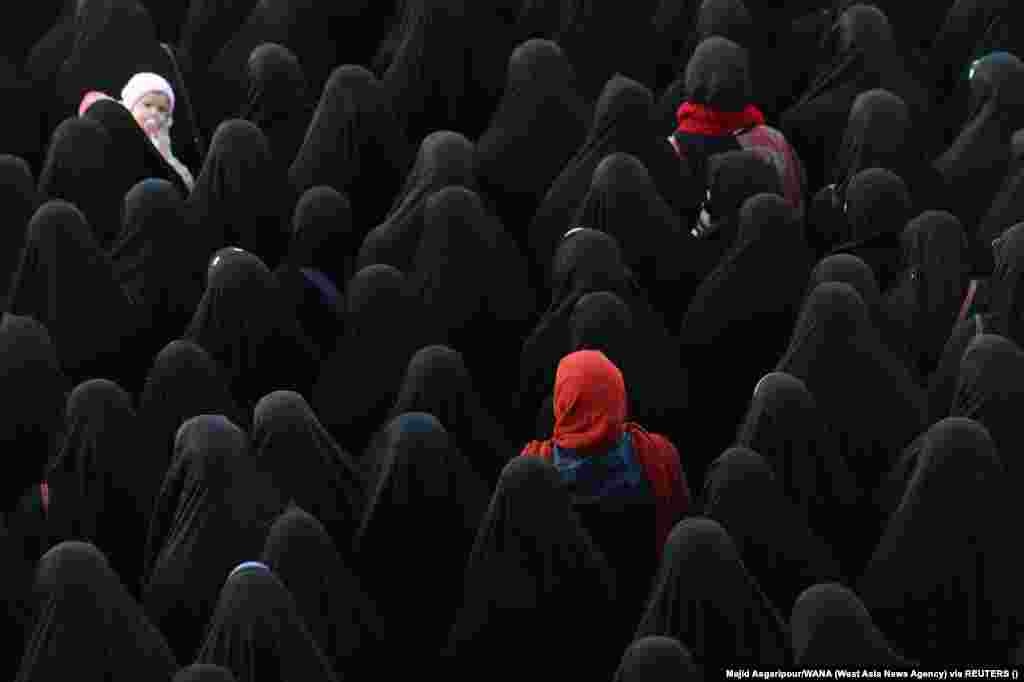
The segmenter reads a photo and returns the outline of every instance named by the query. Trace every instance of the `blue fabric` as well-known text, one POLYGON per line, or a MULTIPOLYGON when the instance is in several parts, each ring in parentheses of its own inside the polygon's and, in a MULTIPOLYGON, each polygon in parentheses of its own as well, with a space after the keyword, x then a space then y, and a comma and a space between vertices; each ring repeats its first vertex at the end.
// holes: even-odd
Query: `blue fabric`
POLYGON ((247 561, 239 565, 229 574, 229 578, 237 574, 245 571, 254 570, 265 573, 271 573, 271 570, 264 563, 255 561, 247 561))
POLYGON ((642 467, 635 454, 631 436, 625 432, 616 447, 604 455, 577 456, 572 450, 559 448, 556 444, 553 449, 553 462, 563 481, 576 501, 588 501, 613 500, 621 502, 651 500, 652 491, 642 467))
POLYGON ((320 293, 325 303, 331 307, 335 307, 340 299, 341 295, 333 281, 322 272, 318 270, 310 268, 301 268, 301 271, 306 278, 320 293))

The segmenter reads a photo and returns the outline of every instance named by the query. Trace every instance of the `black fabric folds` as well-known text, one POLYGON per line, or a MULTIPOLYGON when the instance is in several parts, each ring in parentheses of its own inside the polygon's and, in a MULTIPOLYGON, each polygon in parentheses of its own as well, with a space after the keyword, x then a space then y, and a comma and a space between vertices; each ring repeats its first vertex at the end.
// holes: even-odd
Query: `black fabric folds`
POLYGON ((374 264, 390 265, 404 272, 409 272, 423 231, 424 209, 427 198, 448 186, 459 186, 475 190, 477 185, 473 175, 474 145, 461 134, 449 131, 438 131, 427 136, 420 146, 415 163, 405 179, 404 186, 395 198, 385 220, 370 231, 360 249, 356 265, 361 269, 374 264))
POLYGON ((0 310, 6 310, 8 292, 25 244, 28 224, 39 203, 33 176, 27 163, 21 158, 9 155, 0 155, 0 206, 4 207, 7 223, 0 233, 0 310))
POLYGON ((167 638, 179 660, 194 660, 206 626, 215 610, 218 592, 232 569, 242 561, 260 556, 270 527, 285 506, 270 477, 248 451, 245 434, 223 416, 204 415, 188 420, 177 432, 174 460, 166 475, 151 520, 145 548, 144 568, 147 579, 143 593, 146 612, 167 638))
POLYGON ((659 135, 653 120, 653 98, 650 90, 636 81, 622 76, 615 76, 608 81, 598 100, 590 129, 584 142, 555 180, 540 205, 528 229, 528 240, 535 266, 547 269, 563 234, 573 226, 571 222, 591 185, 594 172, 605 157, 616 152, 632 154, 644 165, 660 195, 680 215, 690 199, 686 190, 687 169, 677 157, 668 141, 659 135))
POLYGON ((786 629, 779 615, 745 567, 733 542, 726 530, 715 521, 704 518, 689 518, 678 523, 667 540, 661 566, 647 610, 637 629, 636 639, 654 635, 673 637, 689 648, 695 660, 709 674, 717 674, 721 668, 742 664, 786 666, 792 658, 786 629))
POLYGON ((576 88, 574 70, 561 48, 553 41, 537 39, 520 44, 510 55, 504 93, 487 130, 477 142, 474 165, 481 190, 495 203, 498 216, 523 249, 527 247, 526 230, 546 192, 586 137, 591 114, 589 105, 576 88))
POLYGON ((421 345, 420 306, 408 290, 408 284, 401 272, 389 266, 377 265, 358 271, 346 289, 346 329, 333 353, 324 360, 319 377, 313 389, 311 402, 319 418, 339 443, 350 452, 361 453, 372 435, 385 421, 401 386, 403 374, 410 359, 421 345))
POLYGON ((704 427, 709 449, 719 451, 730 445, 754 384, 772 368, 785 350, 800 308, 801 300, 812 265, 812 255, 803 239, 795 213, 779 195, 758 194, 745 201, 740 211, 738 243, 714 272, 702 282, 685 313, 680 333, 681 359, 688 369, 690 393, 695 396, 717 395, 715 400, 693 401, 690 412, 704 427), (721 365, 712 358, 729 358, 730 370, 724 377, 721 365))
MULTIPOLYGON (((472 661, 501 656, 512 642, 528 639, 533 652, 548 662, 548 670, 592 679, 611 678, 624 646, 621 642, 623 624, 587 617, 591 612, 614 613, 614 583, 610 568, 571 508, 570 494, 562 485, 556 469, 540 458, 519 456, 506 465, 479 530, 466 568, 464 595, 449 638, 446 661, 453 671, 467 670, 472 661), (565 657, 566 649, 589 652, 585 657, 565 657)), ((505 679, 518 679, 536 669, 532 657, 503 658, 502 673, 505 679)))
POLYGON ((302 144, 312 115, 312 107, 304 73, 298 60, 292 52, 280 45, 268 43, 254 49, 247 62, 248 84, 248 99, 242 117, 259 127, 266 137, 275 163, 285 171, 290 167, 302 144))
POLYGON ((106 180, 114 160, 111 137, 100 123, 84 118, 70 118, 61 123, 53 133, 39 178, 38 195, 41 201, 57 199, 72 203, 83 213, 99 246, 106 246, 115 239, 119 224, 116 207, 123 197, 117 193, 117 187, 106 180))
POLYGON ((301 679, 311 682, 336 682, 339 678, 315 641, 301 615, 293 596, 274 574, 261 567, 241 567, 229 576, 222 590, 203 645, 196 657, 197 662, 221 665, 232 671, 239 682, 273 682, 279 680, 301 679))
POLYGON ((389 642, 403 642, 428 671, 436 660, 457 607, 463 569, 487 503, 488 489, 455 446, 454 441, 435 418, 423 413, 408 413, 391 420, 377 436, 363 460, 372 492, 367 512, 356 538, 355 548, 361 579, 370 596, 376 601, 389 642), (429 538, 431 553, 417 562, 414 580, 405 561, 395 561, 395 552, 403 542, 429 538), (422 590, 424 583, 432 586, 428 593, 422 590))
POLYGON ((911 663, 894 652, 872 619, 860 598, 848 588, 838 583, 827 583, 810 587, 799 596, 793 609, 790 624, 796 663, 805 668, 832 666, 874 666, 882 668, 909 668, 911 663))
POLYGON ((140 321, 136 307, 117 282, 111 262, 96 243, 81 212, 69 203, 57 200, 45 203, 32 218, 22 259, 10 293, 10 311, 15 314, 31 316, 44 324, 50 333, 65 373, 76 383, 93 378, 109 378, 129 387, 138 381, 137 374, 143 371, 141 358, 130 350, 140 321))
POLYGON ((615 677, 615 682, 657 682, 670 679, 680 682, 703 679, 701 672, 694 663, 689 652, 679 641, 669 637, 653 636, 640 639, 633 643, 625 653, 615 677))
POLYGON ((325 86, 318 105, 289 171, 289 180, 295 191, 302 192, 318 185, 330 186, 352 199, 355 228, 361 238, 383 220, 409 168, 412 152, 404 135, 399 132, 393 108, 379 80, 363 66, 344 65, 335 69, 325 86))
POLYGON ((168 342, 178 337, 189 321, 202 295, 203 283, 195 278, 189 265, 204 255, 195 251, 194 229, 188 220, 182 197, 172 184, 164 180, 150 179, 141 182, 131 189, 124 199, 121 235, 111 249, 110 256, 118 282, 139 309, 147 353, 154 354, 168 342))
POLYGON ((341 677, 361 669, 359 665, 368 665, 383 651, 382 628, 375 604, 366 594, 360 581, 343 558, 320 521, 300 508, 290 507, 272 526, 262 557, 264 562, 294 596, 298 609, 321 650, 341 677))
POLYGON ((770 600, 780 613, 789 613, 800 592, 816 583, 843 579, 842 571, 828 544, 812 532, 802 509, 792 503, 769 466, 760 455, 746 448, 738 447, 729 449, 710 466, 703 492, 704 515, 720 523, 733 540, 747 570, 755 577, 770 600))
POLYGON ((410 360, 401 389, 392 412, 393 418, 408 412, 422 412, 434 416, 448 432, 481 479, 493 489, 504 466, 516 453, 512 445, 507 439, 502 425, 487 409, 475 388, 475 384, 459 352, 445 346, 436 345, 423 348, 410 360))
POLYGON ((46 468, 57 452, 61 440, 65 395, 71 389, 60 368, 56 352, 46 328, 34 319, 4 313, 0 322, 0 388, 6 415, 0 423, 0 445, 5 453, 5 474, 0 483, 0 510, 5 513, 13 510, 25 489, 44 480, 46 468))
POLYGON ((148 619, 139 604, 125 589, 104 555, 93 545, 80 542, 65 542, 54 547, 41 558, 36 571, 34 588, 38 601, 35 621, 16 680, 20 682, 31 682, 56 679, 66 676, 68 662, 74 660, 78 679, 90 681, 125 681, 144 679, 159 682, 169 682, 179 666, 165 639, 148 619))
POLYGON ((859 585, 859 592, 881 630, 904 655, 937 663, 957 664, 1005 660, 1021 637, 1020 561, 1006 540, 1012 518, 1010 490, 992 441, 984 427, 969 419, 949 418, 930 428, 909 485, 883 536, 859 585))
POLYGON ((207 157, 187 204, 205 251, 200 268, 205 268, 206 260, 222 247, 237 246, 252 252, 272 268, 277 266, 285 253, 288 237, 287 222, 291 212, 293 197, 289 194, 283 173, 273 160, 270 147, 264 134, 253 123, 235 119, 221 124, 213 137, 207 157))
POLYGON ((137 549, 145 537, 154 494, 153 481, 166 470, 163 463, 146 452, 131 398, 122 388, 110 381, 99 379, 80 384, 70 395, 67 405, 64 444, 46 475, 51 492, 47 520, 53 540, 81 540, 91 542, 104 552, 127 590, 134 595, 139 595, 140 571, 137 549))
POLYGON ((239 406, 248 409, 271 391, 289 389, 308 395, 320 365, 316 348, 303 333, 292 311, 284 303, 278 282, 261 260, 252 254, 237 248, 221 249, 210 262, 206 290, 185 333, 185 338, 194 341, 215 359, 231 387, 232 395, 239 406))
POLYGON ((294 502, 311 513, 324 524, 336 545, 344 551, 349 547, 363 515, 366 497, 360 475, 351 456, 340 448, 319 422, 306 401, 299 395, 290 391, 276 391, 263 398, 255 407, 252 436, 252 452, 272 474, 277 488, 294 502))

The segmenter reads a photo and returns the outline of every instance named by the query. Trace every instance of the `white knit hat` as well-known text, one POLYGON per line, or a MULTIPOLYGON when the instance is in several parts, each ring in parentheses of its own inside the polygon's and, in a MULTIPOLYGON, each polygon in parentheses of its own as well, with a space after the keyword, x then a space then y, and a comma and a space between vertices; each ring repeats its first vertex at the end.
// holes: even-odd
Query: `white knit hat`
POLYGON ((132 77, 122 91, 121 96, 123 105, 130 110, 146 95, 153 92, 157 92, 165 95, 169 98, 171 112, 173 112, 175 104, 175 97, 173 89, 167 80, 157 74, 144 72, 136 74, 132 77))

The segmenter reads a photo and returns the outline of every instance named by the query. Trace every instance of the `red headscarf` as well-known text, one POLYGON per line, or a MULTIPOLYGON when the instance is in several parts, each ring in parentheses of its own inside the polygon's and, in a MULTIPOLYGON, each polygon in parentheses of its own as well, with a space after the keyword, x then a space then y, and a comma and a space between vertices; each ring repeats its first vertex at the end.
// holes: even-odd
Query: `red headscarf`
POLYGON ((554 398, 555 427, 552 441, 533 441, 524 448, 523 455, 552 459, 554 446, 571 450, 580 455, 601 455, 612 449, 624 433, 630 434, 634 450, 655 495, 657 506, 656 540, 659 556, 672 527, 687 512, 689 505, 689 491, 681 468, 679 455, 674 445, 663 436, 646 432, 638 425, 626 422, 627 396, 622 372, 602 353, 591 349, 568 354, 559 364, 556 375, 554 398))

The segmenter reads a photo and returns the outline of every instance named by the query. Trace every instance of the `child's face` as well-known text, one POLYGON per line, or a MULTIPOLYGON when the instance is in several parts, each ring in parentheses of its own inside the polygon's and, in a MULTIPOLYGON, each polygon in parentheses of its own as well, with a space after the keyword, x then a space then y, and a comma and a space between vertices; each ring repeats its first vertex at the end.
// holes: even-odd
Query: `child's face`
POLYGON ((156 118, 162 121, 166 120, 170 114, 170 103, 169 99, 165 94, 157 92, 151 92, 142 97, 135 105, 132 110, 133 115, 140 127, 145 127, 145 121, 150 118, 156 118))

